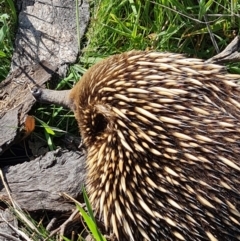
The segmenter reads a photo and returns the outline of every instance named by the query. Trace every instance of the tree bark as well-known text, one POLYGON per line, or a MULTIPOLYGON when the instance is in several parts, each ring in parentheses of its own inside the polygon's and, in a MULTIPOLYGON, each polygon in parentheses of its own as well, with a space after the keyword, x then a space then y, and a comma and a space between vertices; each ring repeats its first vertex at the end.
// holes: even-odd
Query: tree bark
MULTIPOLYGON (((47 80, 51 83, 61 76, 65 76, 68 65, 73 63, 77 60, 79 53, 79 40, 84 34, 88 24, 90 14, 89 9, 89 5, 87 0, 80 0, 78 8, 80 17, 79 22, 80 27, 78 36, 76 16, 76 10, 75 1, 71 0, 19 0, 15 1, 18 11, 18 27, 15 40, 15 47, 12 60, 11 73, 0 85, 0 166, 2 166, 6 181, 10 187, 11 195, 16 203, 24 210, 34 212, 38 210, 45 210, 45 212, 67 212, 75 206, 61 197, 60 193, 65 192, 77 200, 81 196, 82 188, 85 181, 85 153, 81 150, 76 150, 75 141, 79 142, 79 137, 72 137, 71 150, 61 149, 43 154, 37 157, 31 156, 31 161, 16 165, 12 165, 10 158, 4 156, 11 146, 11 148, 15 147, 18 142, 23 143, 23 147, 29 141, 21 142, 31 132, 34 127, 34 119, 27 115, 36 101, 31 92, 32 87, 43 88, 47 80)), ((3 209, 6 207, 5 203, 10 201, 9 195, 0 181, 0 200, 2 200, 0 207, 3 209)), ((3 233, 6 235, 14 236, 12 230, 8 231, 4 225, 0 225, 0 241, 8 239, 1 235, 3 233)), ((23 158, 17 155, 15 158, 14 164, 23 158)))

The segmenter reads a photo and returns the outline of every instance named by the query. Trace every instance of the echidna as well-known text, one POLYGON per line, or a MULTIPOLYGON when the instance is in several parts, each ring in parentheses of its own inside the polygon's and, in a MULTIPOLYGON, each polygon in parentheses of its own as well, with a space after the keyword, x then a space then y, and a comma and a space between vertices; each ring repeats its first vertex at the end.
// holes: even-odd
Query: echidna
POLYGON ((112 230, 119 241, 128 240, 134 241, 153 240, 189 240, 231 241, 240 240, 240 84, 240 75, 228 74, 223 66, 207 63, 199 59, 187 58, 179 54, 137 51, 133 51, 111 57, 91 67, 71 91, 70 98, 74 103, 76 117, 87 152, 87 166, 88 170, 87 187, 91 202, 96 211, 104 221, 105 227, 112 230))

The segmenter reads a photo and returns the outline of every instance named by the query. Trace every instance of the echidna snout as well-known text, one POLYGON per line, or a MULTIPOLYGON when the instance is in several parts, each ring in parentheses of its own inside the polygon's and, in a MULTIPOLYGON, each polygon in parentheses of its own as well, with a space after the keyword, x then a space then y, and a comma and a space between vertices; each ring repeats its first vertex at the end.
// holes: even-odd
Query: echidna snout
POLYGON ((240 88, 238 83, 240 76, 227 73, 224 67, 213 64, 208 64, 199 59, 187 58, 179 54, 134 51, 110 57, 90 68, 70 93, 76 107, 75 115, 87 150, 87 188, 92 205, 104 221, 106 229, 111 229, 119 240, 141 241, 146 240, 206 240, 213 241, 240 240, 240 103, 240 88))

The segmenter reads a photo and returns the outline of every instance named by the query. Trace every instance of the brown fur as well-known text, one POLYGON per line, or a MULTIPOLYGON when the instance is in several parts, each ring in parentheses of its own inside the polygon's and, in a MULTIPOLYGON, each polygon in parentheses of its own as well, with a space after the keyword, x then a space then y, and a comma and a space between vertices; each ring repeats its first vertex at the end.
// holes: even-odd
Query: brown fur
POLYGON ((88 171, 87 188, 92 203, 99 215, 103 218, 106 229, 110 228, 119 240, 212 240, 232 241, 240 239, 240 98, 239 75, 229 75, 221 65, 207 64, 198 59, 189 59, 179 54, 133 51, 111 57, 90 68, 71 92, 71 97, 74 102, 76 109, 75 113, 87 152, 87 167, 88 171))

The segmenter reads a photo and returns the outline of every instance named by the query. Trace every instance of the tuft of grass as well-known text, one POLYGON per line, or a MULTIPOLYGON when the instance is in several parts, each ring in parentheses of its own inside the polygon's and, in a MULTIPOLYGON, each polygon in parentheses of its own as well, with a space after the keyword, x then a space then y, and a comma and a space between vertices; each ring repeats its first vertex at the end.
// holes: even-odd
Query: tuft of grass
MULTIPOLYGON (((95 219, 93 211, 87 195, 84 186, 82 189, 83 193, 84 201, 86 205, 86 212, 85 210, 79 202, 67 194, 65 193, 63 193, 63 197, 64 196, 72 201, 76 204, 77 209, 83 218, 87 226, 89 234, 97 241, 106 241, 106 239, 102 233, 100 231, 97 225, 96 219, 95 219)), ((79 236, 80 240, 85 240, 80 234, 79 236)), ((64 238, 64 240, 69 241, 68 239, 64 238)))
POLYGON ((0 59, 1 63, 0 68, 0 81, 1 81, 6 78, 7 75, 10 69, 11 59, 13 51, 13 41, 15 32, 15 28, 17 21, 17 16, 16 11, 13 0, 0 0, 0 59))
POLYGON ((147 0, 99 0, 97 1, 91 1, 92 5, 92 20, 90 28, 87 35, 89 42, 85 50, 85 55, 99 57, 106 56, 134 49, 144 50, 151 49, 162 51, 179 52, 187 54, 189 56, 194 56, 202 58, 209 58, 216 54, 219 49, 222 50, 239 31, 240 25, 239 10, 240 12, 240 4, 235 0, 208 0, 167 0, 157 0, 153 1, 147 0), (216 42, 218 48, 216 49, 216 42))
POLYGON ((45 141, 51 151, 56 149, 57 147, 58 140, 62 138, 65 134, 70 133, 74 134, 75 136, 79 133, 76 121, 74 115, 70 110, 66 110, 62 107, 60 107, 53 105, 48 106, 43 104, 40 104, 38 108, 34 111, 34 116, 37 124, 34 133, 34 135, 40 139, 45 141))
POLYGON ((86 193, 85 189, 83 189, 83 195, 85 203, 87 208, 87 212, 77 203, 76 202, 77 208, 81 214, 89 229, 94 239, 94 240, 99 241, 106 241, 106 238, 102 235, 97 226, 97 225, 93 212, 92 208, 86 193))

